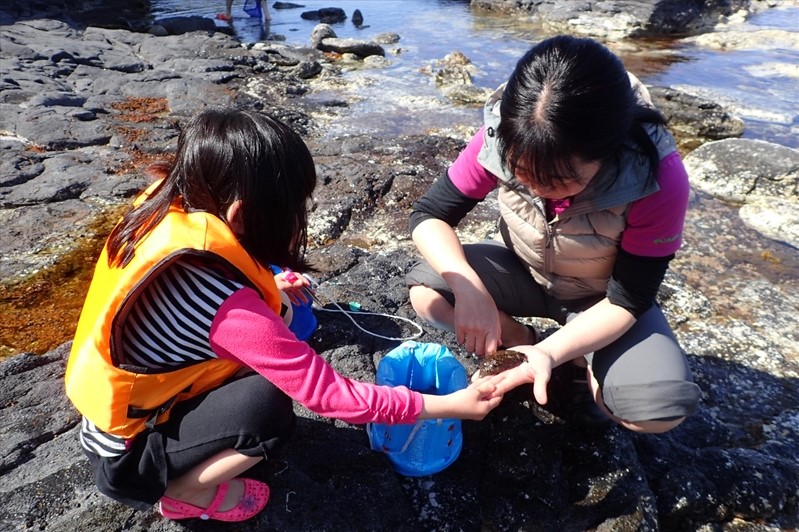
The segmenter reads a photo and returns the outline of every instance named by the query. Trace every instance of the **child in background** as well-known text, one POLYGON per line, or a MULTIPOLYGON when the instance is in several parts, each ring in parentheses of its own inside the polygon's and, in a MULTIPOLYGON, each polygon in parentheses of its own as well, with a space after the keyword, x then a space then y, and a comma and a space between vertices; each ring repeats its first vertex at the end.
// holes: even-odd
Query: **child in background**
POLYGON ((354 423, 409 423, 428 418, 481 419, 501 401, 486 380, 446 396, 424 395, 400 386, 393 388, 358 382, 341 376, 304 342, 297 340, 281 318, 281 308, 302 298, 310 282, 302 275, 290 274, 308 269, 303 258, 307 232, 307 205, 316 184, 315 165, 303 140, 282 122, 254 112, 210 109, 191 120, 179 135, 175 164, 153 167, 160 180, 147 190, 113 230, 99 259, 80 319, 66 373, 66 393, 83 416, 81 440, 100 492, 140 510, 158 503, 161 514, 170 519, 195 518, 242 522, 263 510, 270 494, 266 483, 239 476, 268 455, 290 435, 295 423, 292 398, 318 414, 354 423), (273 276, 269 264, 278 264, 289 270, 273 276))
MULTIPOLYGON (((226 8, 225 13, 221 13, 217 14, 216 18, 223 21, 230 22, 233 20, 232 15, 232 6, 233 0, 226 0, 226 8)), ((253 0, 253 2, 260 3, 260 9, 262 16, 262 21, 267 22, 271 21, 271 16, 269 12, 267 0, 253 0)))

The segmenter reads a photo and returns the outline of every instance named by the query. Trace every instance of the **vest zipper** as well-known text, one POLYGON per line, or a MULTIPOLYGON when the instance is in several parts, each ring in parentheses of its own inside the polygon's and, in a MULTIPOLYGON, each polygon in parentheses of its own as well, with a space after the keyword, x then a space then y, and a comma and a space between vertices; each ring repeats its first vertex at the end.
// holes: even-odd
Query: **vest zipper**
POLYGON ((554 285, 552 276, 553 268, 553 254, 551 249, 554 236, 551 223, 547 217, 545 204, 543 199, 539 197, 534 197, 534 204, 539 213, 544 221, 545 231, 545 245, 543 261, 543 272, 547 279, 550 286, 554 285))
MULTIPOLYGON (((553 235, 552 228, 550 222, 547 218, 546 211, 542 198, 536 196, 533 200, 533 204, 538 211, 541 215, 545 223, 546 240, 545 246, 548 250, 551 246, 553 235)), ((549 258, 547 255, 547 263, 549 258)))

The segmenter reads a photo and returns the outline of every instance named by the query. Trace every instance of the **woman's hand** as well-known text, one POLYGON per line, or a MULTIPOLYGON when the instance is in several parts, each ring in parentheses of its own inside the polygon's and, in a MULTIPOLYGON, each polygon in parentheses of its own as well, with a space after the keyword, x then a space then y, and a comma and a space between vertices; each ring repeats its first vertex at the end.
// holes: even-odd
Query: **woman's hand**
POLYGON ((275 275, 274 279, 278 289, 286 293, 293 305, 302 305, 306 304, 312 300, 314 292, 312 285, 309 279, 302 274, 298 274, 289 269, 287 269, 275 275))
POLYGON ((460 290, 455 293, 456 298, 454 309, 454 327, 458 343, 464 346, 467 352, 474 353, 479 357, 495 352, 500 343, 501 333, 499 314, 495 302, 482 285, 479 287, 473 286, 466 290, 460 290))
POLYGON ((495 351, 500 340, 500 328, 499 315, 495 304, 480 278, 467 261, 460 240, 452 227, 442 220, 432 218, 422 221, 414 230, 412 236, 414 242, 423 256, 442 277, 452 290, 456 302, 452 319, 452 327, 456 333, 457 341, 464 346, 467 351, 475 353, 479 356, 495 351))
POLYGON ((472 383, 468 387, 444 396, 427 395, 423 393, 424 404, 418 419, 453 418, 476 420, 481 420, 492 410, 500 404, 502 397, 487 377, 472 383))
POLYGON ((513 349, 523 353, 527 356, 527 361, 514 368, 507 370, 492 377, 488 377, 488 382, 495 386, 494 394, 500 396, 525 383, 533 383, 535 400, 540 404, 546 404, 548 400, 547 393, 547 384, 555 367, 555 363, 549 353, 537 346, 517 346, 513 349))

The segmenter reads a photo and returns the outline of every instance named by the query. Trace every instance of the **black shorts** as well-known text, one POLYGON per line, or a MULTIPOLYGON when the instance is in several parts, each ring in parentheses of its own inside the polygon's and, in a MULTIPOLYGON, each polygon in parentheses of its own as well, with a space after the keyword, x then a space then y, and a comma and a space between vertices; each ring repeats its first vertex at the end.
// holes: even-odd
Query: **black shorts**
MULTIPOLYGON (((601 388, 603 400, 608 409, 618 418, 633 422, 671 419, 695 414, 701 391, 693 382, 686 355, 680 347, 659 306, 655 305, 639 317, 631 329, 612 344, 585 356, 601 388)), ((468 262, 482 280, 500 310, 511 316, 522 317, 546 317, 563 324, 591 305, 601 300, 603 296, 577 301, 560 301, 551 297, 536 282, 520 259, 499 241, 487 241, 475 244, 465 244, 463 248, 468 262)), ((454 306, 454 295, 444 280, 427 262, 421 260, 407 273, 406 280, 408 286, 422 285, 434 289, 454 306)))
POLYGON ((157 425, 153 431, 140 434, 133 441, 128 452, 120 457, 104 458, 87 451, 96 483, 102 493, 120 502, 138 509, 146 510, 161 498, 170 479, 179 477, 203 461, 227 449, 234 449, 246 456, 267 456, 289 437, 293 431, 296 420, 291 399, 269 381, 257 374, 251 374, 228 382, 218 388, 175 405, 167 422, 157 425))

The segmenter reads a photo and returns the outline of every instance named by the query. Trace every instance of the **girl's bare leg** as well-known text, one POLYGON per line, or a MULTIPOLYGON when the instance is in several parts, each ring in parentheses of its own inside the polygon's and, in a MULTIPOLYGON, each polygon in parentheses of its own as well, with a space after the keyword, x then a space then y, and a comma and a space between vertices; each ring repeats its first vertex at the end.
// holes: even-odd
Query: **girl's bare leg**
MULTIPOLYGON (((215 497, 218 485, 226 481, 233 479, 256 464, 264 458, 246 456, 232 449, 223 451, 199 464, 182 476, 169 481, 165 494, 168 497, 194 505, 201 508, 207 508, 215 497)), ((235 481, 231 483, 223 501, 218 511, 226 511, 237 505, 244 492, 244 486, 242 482, 235 481)))

